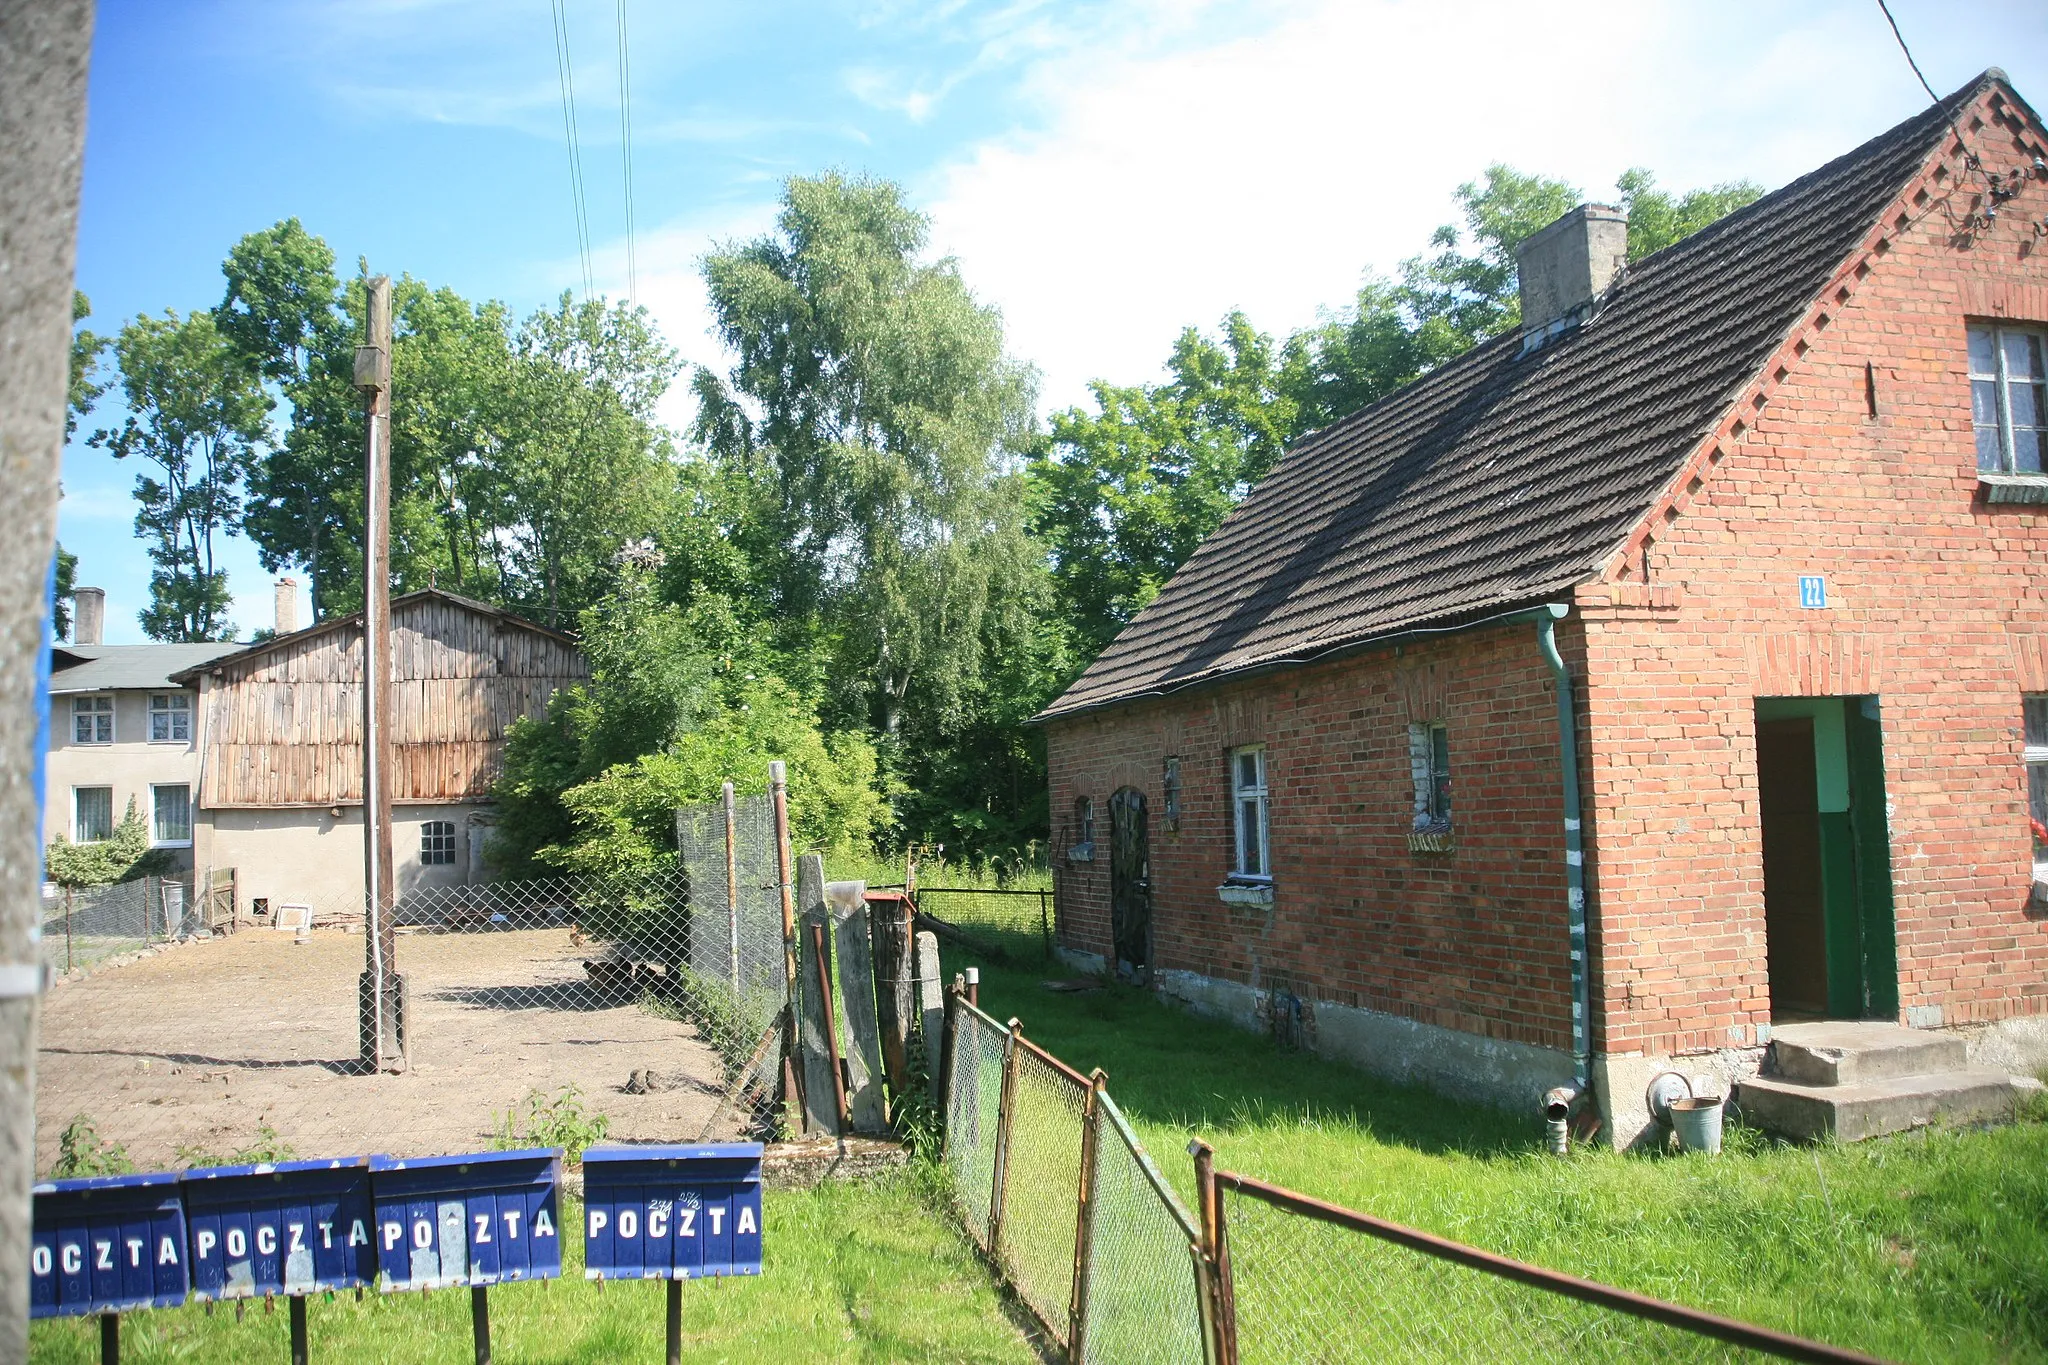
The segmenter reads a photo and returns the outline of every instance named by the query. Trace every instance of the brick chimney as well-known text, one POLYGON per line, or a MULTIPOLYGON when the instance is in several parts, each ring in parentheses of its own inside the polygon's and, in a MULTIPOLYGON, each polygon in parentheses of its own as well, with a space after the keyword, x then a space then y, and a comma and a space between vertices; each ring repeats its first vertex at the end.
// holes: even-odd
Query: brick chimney
POLYGON ((276 581, 274 592, 274 632, 280 636, 292 633, 298 628, 296 608, 297 603, 295 578, 285 577, 276 581))
POLYGON ((97 587, 77 587, 73 593, 72 644, 100 646, 103 636, 105 601, 104 590, 97 587))
POLYGON ((1627 221, 1625 213, 1606 205, 1581 205, 1522 242, 1517 251, 1524 354, 1539 347, 1549 339, 1586 321, 1600 298, 1625 267, 1627 256, 1627 221))

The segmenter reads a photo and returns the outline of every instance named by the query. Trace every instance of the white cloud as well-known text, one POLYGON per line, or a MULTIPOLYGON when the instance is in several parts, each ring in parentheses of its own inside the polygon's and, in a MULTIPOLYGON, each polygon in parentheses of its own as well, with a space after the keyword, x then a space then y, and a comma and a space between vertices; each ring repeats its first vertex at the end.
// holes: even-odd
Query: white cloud
MULTIPOLYGON (((1132 382, 1156 374, 1177 330, 1242 306, 1261 328, 1282 333, 1349 299, 1366 268, 1390 272, 1452 214, 1451 190, 1495 160, 1567 178, 1597 196, 1629 165, 1649 166, 1670 189, 1748 177, 1774 187, 1881 131, 1925 102, 1874 7, 1845 2, 1795 13, 1759 3, 1688 8, 1600 0, 1564 10, 1499 0, 1450 5, 1401 0, 1337 0, 1286 6, 1259 30, 1204 43, 1187 36, 1166 48, 1152 26, 1136 26, 1045 57, 1026 69, 1023 90, 1040 114, 1036 128, 988 139, 934 171, 918 189, 933 211, 936 244, 958 257, 977 294, 1003 308, 1012 351, 1042 367, 1047 408, 1083 401, 1090 377, 1132 382)), ((1967 33, 1936 32, 1939 10, 1900 14, 1928 32, 1923 62, 1953 87, 1999 53, 2039 26, 2019 6, 1996 8, 1967 33)))

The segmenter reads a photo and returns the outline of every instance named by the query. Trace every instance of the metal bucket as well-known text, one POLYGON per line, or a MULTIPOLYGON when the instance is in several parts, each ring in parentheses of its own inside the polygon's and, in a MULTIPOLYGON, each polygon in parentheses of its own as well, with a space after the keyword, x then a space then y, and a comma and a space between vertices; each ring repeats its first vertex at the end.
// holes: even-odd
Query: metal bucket
POLYGON ((1721 1097, 1707 1096, 1677 1100, 1670 1105, 1671 1121, 1683 1150, 1717 1154, 1721 1151, 1724 1101, 1721 1097))

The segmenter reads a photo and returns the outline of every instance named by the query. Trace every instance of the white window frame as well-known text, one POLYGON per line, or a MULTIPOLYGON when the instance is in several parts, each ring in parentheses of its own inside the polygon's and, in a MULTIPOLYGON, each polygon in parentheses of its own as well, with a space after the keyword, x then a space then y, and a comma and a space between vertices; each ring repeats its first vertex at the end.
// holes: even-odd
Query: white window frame
POLYGON ((1270 834, 1270 781, 1266 745, 1256 744, 1237 747, 1229 751, 1229 775, 1234 843, 1231 875, 1236 880, 1266 882, 1273 879, 1270 834), (1255 761, 1255 781, 1249 784, 1243 780, 1242 760, 1248 757, 1255 761), (1247 802, 1254 804, 1255 818, 1247 821, 1245 810, 1247 802))
POLYGON ((110 784, 84 784, 72 787, 71 817, 71 837, 73 842, 79 844, 103 842, 110 838, 119 821, 114 814, 114 790, 110 784), (81 823, 79 819, 79 794, 88 791, 105 791, 107 795, 108 824, 106 834, 100 838, 89 840, 83 837, 81 823))
MULTIPOLYGON (((1975 421, 1975 384, 1989 381, 1995 388, 1999 461, 1995 469, 1985 469, 1978 455, 1978 472, 2026 478, 2048 478, 2048 459, 2041 470, 2023 470, 2016 467, 2015 432, 2011 408, 2011 386, 2014 382, 2008 371, 2005 341, 2010 336, 2026 336, 2034 340, 2044 362, 2048 362, 2048 332, 2038 327, 2013 326, 1986 322, 1968 324, 1967 333, 1985 333, 1991 337, 1994 356, 1993 370, 1981 372, 1966 348, 1966 365, 1972 385, 1973 449, 1977 433, 1983 426, 1975 421)), ((2036 383, 2036 422, 2048 427, 2048 374, 2036 383)))
POLYGON ((108 745, 117 742, 117 707, 112 693, 96 693, 74 696, 72 700, 73 731, 72 740, 74 744, 96 746, 108 745), (101 716, 105 721, 105 738, 96 737, 101 716), (80 736, 80 724, 86 722, 87 734, 80 736))
POLYGON ((165 848, 186 848, 192 846, 193 815, 191 785, 187 783, 166 783, 150 785, 150 822, 149 827, 152 847, 165 848), (179 790, 185 793, 185 818, 186 836, 181 839, 165 839, 160 837, 160 793, 166 790, 179 790))
MULTIPOLYGON (((2037 769, 2048 770, 2048 743, 2024 742, 2033 738, 2048 739, 2048 715, 2044 715, 2040 726, 2033 727, 2037 733, 2030 737, 2026 734, 2027 727, 2023 718, 2023 766, 2032 853, 2033 879, 2038 884, 2048 880, 2048 838, 2034 832, 2035 824, 2048 824, 2048 811, 2037 812, 2033 807, 2033 784, 2037 769)), ((2048 694, 2030 694, 2023 697, 2023 717, 2026 710, 2035 708, 2048 713, 2048 694)), ((2044 781, 2048 781, 2048 772, 2044 772, 2044 781)))
POLYGON ((192 699, 189 693, 150 693, 147 710, 149 742, 157 744, 189 744, 191 740, 192 699), (157 723, 160 716, 165 722, 165 734, 159 737, 157 723), (183 721, 184 735, 176 734, 179 720, 183 721))
POLYGON ((430 819, 422 822, 420 862, 422 866, 454 866, 457 860, 456 853, 457 828, 454 820, 430 819), (437 846, 440 840, 446 840, 445 848, 437 846))

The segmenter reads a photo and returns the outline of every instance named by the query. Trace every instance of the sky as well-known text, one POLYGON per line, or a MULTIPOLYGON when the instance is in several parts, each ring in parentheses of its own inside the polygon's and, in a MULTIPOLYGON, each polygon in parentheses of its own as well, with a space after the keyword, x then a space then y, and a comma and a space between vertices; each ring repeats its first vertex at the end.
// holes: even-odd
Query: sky
MULTIPOLYGON (((931 219, 932 253, 955 257, 971 290, 1002 311, 1010 353, 1038 368, 1041 414, 1089 402, 1088 383, 1156 380, 1177 333, 1242 308, 1259 328, 1280 335, 1348 302, 1368 272, 1391 273, 1454 214, 1453 191, 1495 161, 1567 179, 1598 201, 1627 167, 1645 166, 1674 191, 1746 177, 1772 189, 1881 132, 1928 102, 1874 0, 1559 3, 1395 0, 1025 0, 787 4, 625 0, 636 296, 687 361, 723 368, 697 269, 708 248, 772 230, 782 180, 833 168, 894 179, 931 219)), ((91 75, 77 274, 102 334, 140 313, 210 308, 222 298, 221 260, 239 236, 295 215, 339 257, 530 312, 583 282, 551 0, 100 0, 91 75)), ((618 0, 562 0, 595 284, 612 297, 629 294, 618 0)), ((60 540, 79 555, 78 583, 107 589, 107 643, 137 643, 151 566, 133 530, 135 472, 84 439, 121 416, 117 391, 83 424, 66 456, 60 540)), ((1893 0, 1892 10, 1926 77, 1943 95, 1996 64, 2037 107, 2048 107, 2048 7, 2037 0, 1893 0)), ((241 632, 272 624, 272 581, 245 540, 222 545, 241 632)), ((690 416, 681 385, 663 416, 680 428, 690 416)))

